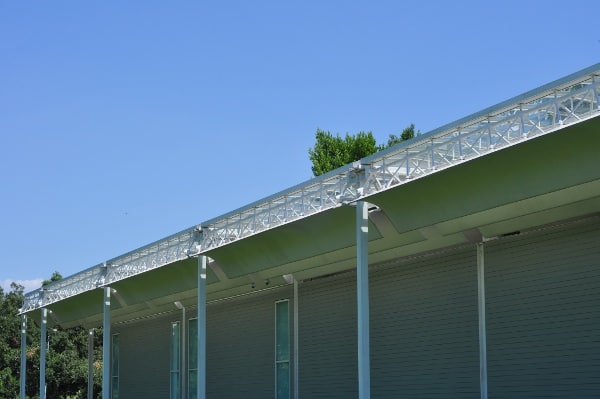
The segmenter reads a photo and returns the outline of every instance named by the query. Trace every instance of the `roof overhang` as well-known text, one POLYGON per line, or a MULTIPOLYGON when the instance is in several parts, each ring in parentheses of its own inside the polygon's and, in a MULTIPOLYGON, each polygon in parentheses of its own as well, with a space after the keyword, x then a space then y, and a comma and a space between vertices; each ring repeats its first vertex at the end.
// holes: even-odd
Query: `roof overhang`
MULTIPOLYGON (((600 146, 600 115, 554 132, 489 154, 362 199, 375 205, 370 214, 369 237, 369 260, 371 264, 473 242, 485 237, 500 236, 546 224, 600 212, 600 164, 598 154, 600 146)), ((217 248, 206 253, 212 260, 207 271, 208 302, 248 294, 264 289, 290 283, 283 276, 291 274, 300 281, 355 268, 355 209, 350 203, 251 236, 217 248)), ((114 291, 111 315, 113 323, 174 310, 176 300, 189 307, 195 304, 197 281, 197 259, 189 258, 112 283, 111 287, 114 291)), ((51 320, 66 327, 78 325, 91 326, 100 325, 102 320, 102 289, 96 289, 50 304, 51 320)))

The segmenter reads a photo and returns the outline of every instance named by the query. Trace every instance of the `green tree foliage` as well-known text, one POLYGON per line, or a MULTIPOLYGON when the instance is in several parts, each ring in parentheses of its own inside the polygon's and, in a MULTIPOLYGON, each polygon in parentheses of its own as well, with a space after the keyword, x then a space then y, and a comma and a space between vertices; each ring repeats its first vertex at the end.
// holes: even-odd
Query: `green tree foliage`
MULTIPOLYGON (((46 386, 47 397, 62 399, 87 398, 88 351, 88 330, 80 328, 63 329, 59 326, 49 326, 47 343, 46 386)), ((23 302, 23 287, 13 283, 10 292, 5 292, 0 286, 0 398, 13 399, 19 398, 20 350, 21 341, 19 309, 23 302)), ((40 322, 32 317, 27 318, 27 345, 26 358, 27 364, 26 393, 29 398, 39 398, 40 322)), ((101 397, 101 349, 102 336, 101 329, 94 329, 94 360, 94 390, 96 399, 101 397)), ((44 285, 61 279, 60 273, 56 272, 44 285)))
POLYGON ((62 279, 62 275, 57 271, 55 271, 49 280, 45 280, 42 282, 42 286, 44 287, 52 283, 53 282, 58 281, 62 279))
POLYGON ((340 167, 361 159, 376 152, 412 138, 421 133, 416 131, 413 123, 409 127, 405 128, 399 136, 389 134, 388 142, 384 145, 377 145, 372 132, 367 132, 361 131, 354 135, 346 134, 343 138, 339 134, 333 135, 331 132, 317 129, 315 137, 315 146, 308 149, 309 157, 312 163, 312 171, 315 177, 340 167))
POLYGON ((415 127, 413 123, 403 130, 399 136, 392 134, 389 135, 387 143, 385 146, 381 146, 380 149, 384 149, 392 146, 407 140, 409 140, 415 137, 415 135, 419 135, 420 133, 419 131, 415 132, 415 127))
POLYGON ((359 132, 355 135, 346 134, 344 138, 338 134, 334 136, 328 131, 317 129, 315 146, 309 149, 309 157, 313 164, 312 169, 314 175, 318 176, 325 173, 369 155, 377 151, 376 141, 371 132, 359 132))
POLYGON ((6 294, 0 286, 0 398, 13 398, 18 397, 19 389, 20 347, 20 320, 17 314, 22 302, 23 291, 23 287, 13 283, 11 286, 11 291, 6 294))

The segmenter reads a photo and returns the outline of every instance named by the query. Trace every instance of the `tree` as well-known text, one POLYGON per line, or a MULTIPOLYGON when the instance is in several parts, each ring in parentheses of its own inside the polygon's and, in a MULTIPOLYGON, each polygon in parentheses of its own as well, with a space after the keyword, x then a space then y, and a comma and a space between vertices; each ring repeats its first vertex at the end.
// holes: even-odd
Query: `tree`
MULTIPOLYGON (((309 157, 312 163, 312 171, 315 177, 340 167, 361 159, 376 152, 384 149, 406 140, 412 139, 415 135, 415 128, 413 123, 409 127, 405 128, 399 137, 390 133, 387 144, 378 146, 372 132, 359 131, 355 136, 348 133, 343 138, 338 134, 334 135, 328 131, 317 129, 315 137, 315 146, 308 149, 309 157)), ((416 131, 416 135, 421 134, 416 131)))
POLYGON ((387 145, 381 147, 380 149, 384 149, 392 146, 407 140, 409 140, 420 134, 420 130, 415 133, 415 128, 414 123, 403 129, 399 137, 393 134, 389 134, 387 145))
MULTIPOLYGON (((85 397, 87 386, 88 361, 87 357, 88 343, 88 331, 81 327, 76 327, 68 329, 58 327, 53 329, 49 332, 48 343, 47 372, 47 393, 49 397, 64 398, 85 397)), ((95 392, 97 396, 100 392, 100 380, 95 381, 95 392)), ((98 349, 98 331, 95 331, 94 337, 96 341, 95 346, 98 349)), ((99 359, 97 352, 94 358, 99 359)))
MULTIPOLYGON (((65 329, 58 326, 48 328, 46 380, 48 397, 53 397, 58 399, 71 398, 85 398, 87 390, 87 376, 88 358, 87 349, 88 331, 81 327, 65 329)), ((14 399, 19 397, 20 349, 21 343, 19 309, 22 305, 24 297, 23 293, 24 287, 13 283, 10 292, 5 292, 0 286, 0 398, 14 399)), ((27 362, 26 391, 28 397, 37 397, 39 385, 40 335, 39 320, 27 317, 27 347, 26 358, 27 362)), ((94 382, 95 397, 99 398, 101 393, 101 351, 102 329, 95 329, 94 334, 95 343, 94 382)), ((62 278, 59 272, 55 272, 50 279, 45 281, 44 285, 62 278)))
POLYGON ((19 308, 22 302, 23 294, 23 287, 13 283, 11 286, 11 291, 6 294, 0 286, 0 397, 5 398, 13 398, 18 397, 19 389, 19 384, 18 373, 20 366, 20 322, 17 316, 19 308))
POLYGON ((55 271, 49 280, 44 280, 42 283, 42 287, 44 287, 52 283, 53 282, 58 281, 62 279, 62 275, 57 271, 55 271))
POLYGON ((328 131, 317 129, 316 134, 316 142, 314 147, 308 149, 309 157, 313 164, 312 169, 314 176, 318 176, 369 155, 377 151, 376 141, 371 132, 359 132, 355 135, 346 134, 343 139, 338 133, 335 137, 328 131))

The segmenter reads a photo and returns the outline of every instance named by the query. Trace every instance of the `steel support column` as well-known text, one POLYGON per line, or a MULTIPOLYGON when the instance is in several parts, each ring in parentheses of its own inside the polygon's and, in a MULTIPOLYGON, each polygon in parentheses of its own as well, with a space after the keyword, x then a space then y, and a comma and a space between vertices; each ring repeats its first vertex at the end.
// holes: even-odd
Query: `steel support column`
POLYGON ((103 361, 102 382, 102 399, 110 399, 111 395, 110 393, 111 377, 110 373, 111 357, 111 321, 110 317, 111 297, 111 287, 104 287, 103 304, 103 353, 102 357, 103 361))
POLYGON ((294 332, 293 341, 293 353, 294 359, 293 364, 294 370, 293 374, 294 390, 294 399, 299 399, 299 333, 298 335, 299 327, 298 321, 299 317, 298 290, 298 282, 294 276, 293 285, 293 334, 294 332))
POLYGON ((487 348, 486 325, 486 312, 485 308, 486 304, 485 296, 484 255, 484 242, 477 243, 477 270, 478 292, 478 309, 479 331, 480 370, 480 387, 481 399, 487 399, 488 395, 487 388, 487 348))
POLYGON ((357 224, 356 228, 357 246, 357 300, 358 332, 358 385, 359 399, 366 399, 370 398, 370 347, 369 324, 369 296, 368 263, 368 203, 364 201, 360 201, 356 203, 356 212, 357 224))
POLYGON ((186 309, 183 303, 181 307, 182 313, 182 321, 180 334, 181 340, 180 350, 181 358, 181 363, 180 368, 181 372, 180 381, 181 398, 188 398, 187 391, 187 385, 188 375, 187 366, 188 368, 186 352, 187 353, 186 335, 187 329, 187 318, 186 309))
POLYGON ((197 311, 198 317, 197 321, 198 325, 197 330, 198 331, 197 338, 198 357, 197 362, 198 366, 197 383, 197 399, 206 399, 206 278, 207 256, 201 255, 198 260, 198 296, 197 303, 198 307, 197 311))
POLYGON ((90 329, 88 333, 88 372, 87 399, 93 399, 93 383, 94 385, 93 376, 93 372, 94 350, 94 334, 93 329, 90 329))
POLYGON ((21 317, 21 344, 20 348, 21 353, 20 374, 20 399, 25 399, 26 395, 25 391, 26 383, 26 362, 27 340, 27 317, 24 313, 21 317))
POLYGON ((40 348, 40 364, 39 381, 40 399, 46 399, 46 380, 45 376, 46 370, 46 364, 47 342, 47 323, 48 309, 44 307, 41 311, 41 321, 40 348))

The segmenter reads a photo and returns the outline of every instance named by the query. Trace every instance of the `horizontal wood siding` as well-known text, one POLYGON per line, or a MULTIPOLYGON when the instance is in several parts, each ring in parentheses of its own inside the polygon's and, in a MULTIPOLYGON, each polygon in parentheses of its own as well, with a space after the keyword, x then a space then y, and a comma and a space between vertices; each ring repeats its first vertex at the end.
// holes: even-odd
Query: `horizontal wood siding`
POLYGON ((490 398, 599 398, 600 393, 600 225, 596 220, 510 238, 486 244, 486 264, 488 343, 488 378, 490 398))

